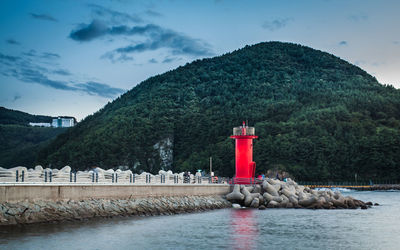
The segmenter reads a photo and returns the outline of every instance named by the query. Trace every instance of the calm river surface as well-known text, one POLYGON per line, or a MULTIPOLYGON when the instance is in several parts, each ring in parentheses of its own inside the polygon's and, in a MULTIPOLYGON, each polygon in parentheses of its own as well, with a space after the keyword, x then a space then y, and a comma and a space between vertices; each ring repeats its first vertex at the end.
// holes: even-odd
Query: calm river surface
POLYGON ((320 210, 290 209, 244 210, 224 209, 201 213, 168 216, 101 219, 82 222, 73 222, 54 224, 45 224, 0 228, 0 249, 152 249, 400 249, 400 192, 396 191, 390 192, 369 191, 361 192, 351 192, 343 193, 365 201, 377 202, 382 206, 377 206, 367 210, 320 210))

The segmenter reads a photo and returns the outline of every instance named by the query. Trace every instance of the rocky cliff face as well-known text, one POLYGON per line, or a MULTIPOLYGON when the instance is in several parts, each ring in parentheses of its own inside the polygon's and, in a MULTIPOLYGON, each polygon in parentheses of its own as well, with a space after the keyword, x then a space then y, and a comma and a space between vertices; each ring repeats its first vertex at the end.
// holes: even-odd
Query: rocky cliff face
POLYGON ((174 141, 172 136, 166 138, 161 140, 154 145, 153 148, 159 152, 160 162, 160 168, 163 170, 167 170, 171 169, 173 162, 173 141, 174 141))

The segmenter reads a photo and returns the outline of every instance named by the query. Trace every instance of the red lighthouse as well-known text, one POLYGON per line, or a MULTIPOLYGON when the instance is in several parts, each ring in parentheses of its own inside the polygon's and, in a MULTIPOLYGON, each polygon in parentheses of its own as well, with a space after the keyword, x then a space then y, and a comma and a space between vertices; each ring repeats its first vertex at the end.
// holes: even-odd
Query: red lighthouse
POLYGON ((231 138, 235 139, 235 163, 236 173, 234 179, 235 183, 247 184, 254 180, 256 164, 253 160, 253 140, 259 137, 255 135, 255 131, 254 127, 248 127, 244 121, 242 126, 233 128, 233 134, 231 138))

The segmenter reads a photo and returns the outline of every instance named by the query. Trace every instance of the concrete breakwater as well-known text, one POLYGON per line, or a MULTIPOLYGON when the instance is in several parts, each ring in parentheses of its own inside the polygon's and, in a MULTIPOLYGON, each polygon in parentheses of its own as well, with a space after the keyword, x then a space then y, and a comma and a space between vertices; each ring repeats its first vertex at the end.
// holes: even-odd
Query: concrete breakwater
POLYGON ((136 216, 167 215, 230 207, 232 204, 221 196, 217 195, 215 196, 195 196, 163 197, 133 198, 135 199, 95 199, 54 201, 44 200, 6 202, 0 203, 0 225, 9 225, 47 222, 85 219, 99 217, 122 216, 136 216))
POLYGON ((187 184, 171 185, 165 184, 161 185, 119 184, 27 184, 22 183, 18 184, 0 184, 0 225, 20 224, 81 219, 100 217, 137 215, 157 215, 199 211, 218 208, 228 207, 232 204, 221 197, 230 191, 230 185, 218 184, 187 184))

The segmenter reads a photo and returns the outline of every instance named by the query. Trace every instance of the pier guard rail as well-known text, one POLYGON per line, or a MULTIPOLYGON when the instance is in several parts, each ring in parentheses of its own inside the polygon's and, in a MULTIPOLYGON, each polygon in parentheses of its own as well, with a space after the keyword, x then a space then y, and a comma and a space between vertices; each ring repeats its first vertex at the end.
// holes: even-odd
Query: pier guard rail
POLYGON ((67 183, 74 184, 72 183, 83 184, 88 183, 97 184, 111 184, 115 183, 122 184, 199 184, 228 184, 233 182, 230 178, 222 177, 209 177, 199 176, 183 177, 178 174, 155 175, 149 174, 136 174, 120 172, 122 173, 96 172, 59 172, 44 170, 40 172, 34 171, 14 170, 16 171, 0 171, 0 183, 12 183, 16 184, 21 183, 33 183, 37 184, 42 183, 67 183))

